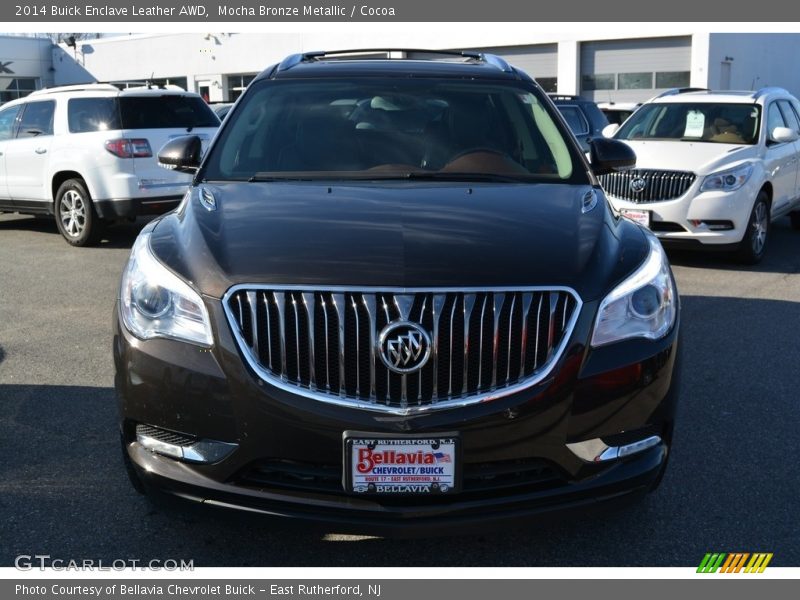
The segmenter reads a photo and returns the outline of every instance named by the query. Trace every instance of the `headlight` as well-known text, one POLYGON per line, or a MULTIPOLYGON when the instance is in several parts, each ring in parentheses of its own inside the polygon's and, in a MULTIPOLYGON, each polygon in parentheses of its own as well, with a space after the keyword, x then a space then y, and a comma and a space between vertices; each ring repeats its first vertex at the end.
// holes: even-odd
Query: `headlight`
POLYGON ((126 328, 139 338, 146 339, 161 337, 181 340, 205 346, 211 346, 213 341, 208 314, 199 294, 186 283, 156 260, 149 248, 150 234, 146 233, 139 236, 134 244, 128 264, 123 274, 120 293, 121 312, 126 328))
POLYGON ((625 339, 640 337, 650 339, 659 339, 668 333, 675 321, 676 315, 677 292, 674 286, 665 252, 655 236, 646 232, 650 248, 649 255, 642 266, 607 295, 601 302, 595 324, 591 345, 596 347, 625 339))
POLYGON ((733 191, 742 187, 749 179, 753 171, 753 166, 750 162, 731 169, 722 171, 706 176, 701 186, 700 191, 733 191))

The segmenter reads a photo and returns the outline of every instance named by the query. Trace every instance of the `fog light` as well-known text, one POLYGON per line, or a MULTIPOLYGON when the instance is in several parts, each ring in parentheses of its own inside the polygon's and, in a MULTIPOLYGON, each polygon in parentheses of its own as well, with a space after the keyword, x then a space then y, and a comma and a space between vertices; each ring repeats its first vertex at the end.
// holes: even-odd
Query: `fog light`
POLYGON ((136 428, 136 440, 144 448, 155 453, 186 462, 207 464, 221 461, 234 451, 238 446, 237 444, 205 439, 195 439, 190 436, 142 424, 138 424, 136 428))
POLYGON ((602 439, 598 438, 570 444, 566 447, 583 461, 595 463, 608 461, 633 455, 658 445, 662 442, 660 436, 654 435, 631 443, 619 446, 608 446, 602 439))
POLYGON ((702 223, 707 226, 709 230, 720 231, 732 230, 734 227, 732 222, 727 220, 706 220, 702 223))

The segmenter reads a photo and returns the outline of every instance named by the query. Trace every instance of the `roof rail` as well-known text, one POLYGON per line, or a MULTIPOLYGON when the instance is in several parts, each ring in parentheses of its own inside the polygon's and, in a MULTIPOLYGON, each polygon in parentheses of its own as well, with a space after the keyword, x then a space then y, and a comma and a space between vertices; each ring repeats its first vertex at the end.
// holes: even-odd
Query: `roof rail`
POLYGON ((29 96, 34 96, 51 94, 65 92, 88 91, 119 91, 119 88, 110 84, 102 83, 86 83, 84 84, 79 84, 53 87, 51 88, 45 88, 32 92, 29 96))
POLYGON ((109 84, 114 86, 118 89, 123 89, 145 88, 149 89, 178 90, 185 90, 181 87, 173 84, 156 83, 149 79, 143 79, 139 80, 112 80, 100 82, 97 83, 109 84))
POLYGON ((498 55, 487 53, 481 53, 480 56, 485 62, 494 66, 504 72, 512 72, 513 70, 509 63, 504 59, 498 55))
POLYGON ((765 86, 753 92, 751 97, 755 99, 759 98, 759 97, 768 93, 783 93, 788 94, 787 90, 781 87, 775 86, 765 86))
POLYGON ((277 72, 286 71, 303 62, 308 62, 326 58, 334 58, 344 56, 380 53, 387 55, 383 59, 406 59, 408 54, 423 54, 438 55, 448 57, 460 57, 489 64, 505 72, 513 72, 512 67, 502 58, 497 55, 466 50, 441 50, 398 48, 366 48, 364 49, 355 49, 328 51, 312 51, 288 56, 278 65, 277 72), (392 57, 392 53, 402 54, 402 57, 392 57))
POLYGON ((666 97, 680 94, 701 91, 709 91, 709 88, 695 87, 681 87, 679 88, 673 88, 654 96, 651 100, 658 98, 666 97))

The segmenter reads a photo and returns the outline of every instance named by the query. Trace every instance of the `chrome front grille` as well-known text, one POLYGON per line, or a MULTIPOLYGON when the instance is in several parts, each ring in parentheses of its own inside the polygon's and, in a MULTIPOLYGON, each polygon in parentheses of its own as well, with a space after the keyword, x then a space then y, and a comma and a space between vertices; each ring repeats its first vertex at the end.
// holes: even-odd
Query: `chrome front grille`
POLYGON ((690 172, 638 169, 628 171, 614 172, 599 176, 600 183, 609 196, 637 203, 648 203, 675 199, 685 194, 696 178, 695 174, 690 172), (641 180, 638 185, 644 185, 640 191, 634 191, 631 182, 641 180))
POLYGON ((399 414, 464 405, 511 393, 535 383, 547 374, 565 346, 582 303, 572 290, 539 288, 478 290, 394 290, 308 289, 295 287, 237 286, 226 294, 223 305, 237 341, 250 366, 265 380, 284 389, 322 401, 399 414), (431 345, 430 359, 416 373, 400 374, 390 371, 379 356, 378 335, 387 325, 401 321, 417 323, 429 334, 431 345))

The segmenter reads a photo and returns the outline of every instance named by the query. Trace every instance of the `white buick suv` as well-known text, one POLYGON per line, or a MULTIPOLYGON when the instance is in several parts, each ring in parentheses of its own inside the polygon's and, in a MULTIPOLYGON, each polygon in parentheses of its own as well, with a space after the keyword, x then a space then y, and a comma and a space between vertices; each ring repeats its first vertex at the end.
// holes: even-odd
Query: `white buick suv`
POLYGON ((637 157, 637 169, 603 175, 600 180, 612 205, 623 215, 649 227, 666 246, 726 250, 733 251, 743 263, 758 263, 764 255, 772 220, 790 214, 793 228, 800 229, 800 178, 798 174, 800 149, 800 102, 784 89, 772 87, 753 92, 693 90, 673 90, 651 100, 635 112, 621 127, 610 125, 603 134, 624 141, 634 149, 637 157))
POLYGON ((106 223, 143 214, 162 213, 176 207, 192 178, 187 175, 159 168, 156 157, 158 150, 173 138, 190 134, 209 142, 219 125, 219 119, 199 95, 171 87, 167 89, 148 86, 122 90, 111 84, 88 84, 45 89, 0 107, 0 212, 55 216, 60 233, 73 246, 86 246, 98 242, 106 223))

